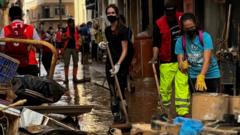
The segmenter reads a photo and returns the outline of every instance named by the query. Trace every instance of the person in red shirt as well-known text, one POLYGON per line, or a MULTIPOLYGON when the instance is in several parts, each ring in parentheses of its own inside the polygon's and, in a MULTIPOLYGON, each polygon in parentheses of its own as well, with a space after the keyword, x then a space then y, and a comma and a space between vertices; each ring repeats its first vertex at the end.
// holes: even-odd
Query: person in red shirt
MULTIPOLYGON (((39 72, 38 63, 36 59, 36 48, 32 45, 28 45, 20 43, 13 43, 5 42, 7 43, 3 43, 0 45, 1 47, 0 51, 20 61, 19 68, 18 66, 17 73, 23 75, 28 74, 37 76, 39 72)), ((24 24, 23 20, 22 19, 22 10, 20 7, 16 6, 12 6, 9 10, 9 18, 11 22, 12 23, 8 25, 3 28, 0 35, 0 38, 6 38, 4 37, 10 38, 31 39, 40 40, 40 38, 37 33, 35 29, 32 25, 24 24)))
MULTIPOLYGON (((44 46, 42 46, 42 63, 47 73, 48 76, 50 70, 52 58, 52 52, 48 47, 44 46)), ((52 44, 53 45, 54 45, 52 37, 52 35, 50 35, 49 28, 48 32, 46 32, 43 30, 40 31, 41 35, 41 40, 43 40, 52 44)))
POLYGON ((64 46, 61 52, 63 53, 64 61, 65 79, 65 83, 68 83, 68 76, 70 60, 70 59, 72 55, 73 63, 73 81, 74 83, 78 83, 79 81, 77 78, 78 65, 79 57, 78 53, 80 48, 80 45, 78 31, 76 27, 75 28, 74 20, 71 18, 67 20, 67 23, 68 25, 66 29, 66 32, 64 32, 62 38, 64 42, 64 46))
POLYGON ((170 1, 165 4, 165 15, 160 18, 156 20, 154 29, 153 30, 153 57, 151 61, 154 64, 157 60, 160 64, 159 68, 160 78, 160 90, 159 88, 161 99, 166 111, 169 112, 171 103, 172 91, 174 90, 175 96, 175 101, 176 111, 179 116, 189 117, 190 98, 189 93, 188 78, 187 74, 183 73, 179 70, 182 66, 178 64, 177 55, 173 52, 175 52, 175 44, 177 40, 181 35, 181 28, 180 19, 183 13, 176 11, 176 4, 172 1, 170 1), (173 88, 174 83, 174 89, 173 88))
MULTIPOLYGON (((63 48, 62 35, 62 29, 60 25, 58 25, 58 29, 55 33, 55 37, 56 47, 58 55, 61 54, 61 49, 63 48)), ((58 57, 59 59, 59 56, 58 57)))

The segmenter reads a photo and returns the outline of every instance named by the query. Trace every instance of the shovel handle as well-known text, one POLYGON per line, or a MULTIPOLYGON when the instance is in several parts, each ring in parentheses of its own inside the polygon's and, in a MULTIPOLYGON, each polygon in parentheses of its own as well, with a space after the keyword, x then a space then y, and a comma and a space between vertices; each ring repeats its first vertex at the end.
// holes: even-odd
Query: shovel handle
POLYGON ((158 90, 158 95, 160 95, 159 88, 160 90, 159 85, 158 78, 155 65, 156 64, 152 63, 152 67, 153 71, 156 84, 156 86, 158 90))
MULTIPOLYGON (((123 98, 119 82, 117 75, 114 75, 115 80, 117 88, 118 93, 121 101, 123 111, 126 118, 126 122, 129 123, 129 120, 127 110, 125 104, 123 102, 123 98)), ((112 58, 111 52, 110 51, 108 43, 106 46, 107 47, 107 51, 111 65, 112 68, 114 68, 114 64, 112 58)))
POLYGON ((22 105, 28 101, 25 99, 21 100, 20 100, 14 103, 2 108, 0 108, 0 111, 3 111, 9 108, 22 105))
POLYGON ((160 93, 160 87, 158 78, 156 69, 155 64, 156 63, 152 63, 152 67, 154 75, 156 85, 157 89, 158 96, 160 108, 163 114, 167 114, 164 108, 164 107, 160 93))

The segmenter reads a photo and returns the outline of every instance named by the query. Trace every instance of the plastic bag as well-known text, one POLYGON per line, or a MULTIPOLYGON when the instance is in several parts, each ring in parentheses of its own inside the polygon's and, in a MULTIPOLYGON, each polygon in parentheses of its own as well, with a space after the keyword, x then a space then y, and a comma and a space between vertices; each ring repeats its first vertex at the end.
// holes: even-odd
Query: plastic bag
MULTIPOLYGON (((17 96, 22 95, 20 96, 26 95, 25 93, 26 89, 28 89, 34 91, 40 95, 48 99, 48 100, 45 101, 46 104, 46 101, 51 102, 57 102, 65 92, 67 90, 55 81, 50 79, 44 78, 40 78, 35 76, 29 75, 20 75, 13 78, 12 83, 13 89, 17 95, 17 96)), ((29 100, 34 100, 36 100, 34 101, 41 100, 36 98, 34 99, 35 98, 34 97, 29 100)), ((44 102, 44 100, 41 101, 44 102)), ((32 101, 27 101, 30 102, 32 101)))
POLYGON ((182 124, 182 126, 181 126, 179 135, 199 135, 201 132, 203 128, 203 124, 198 120, 191 119, 182 117, 176 117, 174 120, 174 124, 182 124))

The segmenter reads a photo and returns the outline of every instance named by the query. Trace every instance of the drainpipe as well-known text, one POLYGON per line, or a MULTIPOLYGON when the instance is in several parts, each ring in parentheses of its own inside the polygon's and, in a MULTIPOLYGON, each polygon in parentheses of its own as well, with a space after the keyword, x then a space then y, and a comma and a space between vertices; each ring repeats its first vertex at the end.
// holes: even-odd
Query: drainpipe
POLYGON ((60 26, 62 26, 62 0, 59 0, 59 16, 60 26))

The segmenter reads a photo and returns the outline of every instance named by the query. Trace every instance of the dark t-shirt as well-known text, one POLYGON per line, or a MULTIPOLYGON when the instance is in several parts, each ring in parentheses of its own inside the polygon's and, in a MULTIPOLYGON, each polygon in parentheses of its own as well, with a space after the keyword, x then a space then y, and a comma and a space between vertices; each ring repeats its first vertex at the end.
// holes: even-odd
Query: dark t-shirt
POLYGON ((74 49, 75 47, 75 39, 73 38, 69 38, 67 46, 67 48, 74 49))
MULTIPOLYGON (((108 26, 105 30, 105 34, 106 38, 109 43, 109 47, 112 57, 114 64, 118 61, 121 55, 122 51, 122 46, 121 42, 124 41, 128 41, 129 37, 128 36, 128 28, 123 25, 120 24, 118 32, 115 32, 111 30, 111 26, 108 26)), ((124 63, 126 61, 127 57, 124 59, 124 63)))
MULTIPOLYGON (((171 45, 171 58, 170 62, 176 62, 177 60, 177 55, 173 52, 175 52, 175 44, 177 40, 177 39, 180 35, 181 30, 180 29, 180 28, 176 19, 174 19, 174 20, 170 22, 169 20, 168 22, 169 28, 170 26, 172 40, 171 45)), ((153 47, 160 47, 161 43, 161 36, 159 27, 155 26, 154 25, 153 36, 153 47)), ((165 62, 163 61, 162 61, 163 63, 165 62)))

